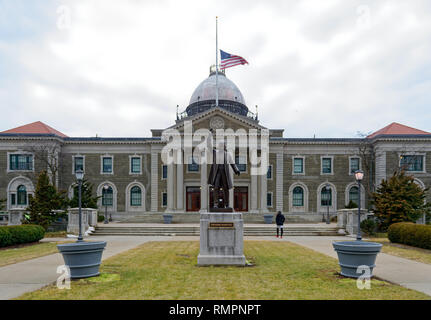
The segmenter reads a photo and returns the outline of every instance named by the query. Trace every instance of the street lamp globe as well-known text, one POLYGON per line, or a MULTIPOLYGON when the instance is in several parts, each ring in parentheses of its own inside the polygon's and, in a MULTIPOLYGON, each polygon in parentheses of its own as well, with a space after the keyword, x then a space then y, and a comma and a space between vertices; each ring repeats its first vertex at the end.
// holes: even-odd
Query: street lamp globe
POLYGON ((357 170, 355 173, 355 177, 356 181, 360 182, 361 181, 362 181, 364 176, 364 172, 361 170, 357 170))
POLYGON ((82 181, 84 176, 84 174, 83 170, 79 169, 75 171, 75 176, 78 181, 82 181))

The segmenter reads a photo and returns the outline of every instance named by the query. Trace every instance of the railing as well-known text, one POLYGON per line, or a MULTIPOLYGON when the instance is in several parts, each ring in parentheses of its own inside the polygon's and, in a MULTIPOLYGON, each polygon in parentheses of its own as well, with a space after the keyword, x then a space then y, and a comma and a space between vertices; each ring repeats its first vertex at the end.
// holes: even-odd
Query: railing
MULTIPOLYGON (((246 106, 241 103, 235 101, 223 100, 219 100, 219 107, 233 113, 241 115, 256 121, 258 120, 258 115, 248 110, 246 106)), ((193 115, 204 112, 210 109, 215 107, 215 100, 209 100, 207 101, 202 101, 196 102, 188 106, 185 111, 181 112, 182 113, 177 113, 177 120, 181 120, 193 115)))

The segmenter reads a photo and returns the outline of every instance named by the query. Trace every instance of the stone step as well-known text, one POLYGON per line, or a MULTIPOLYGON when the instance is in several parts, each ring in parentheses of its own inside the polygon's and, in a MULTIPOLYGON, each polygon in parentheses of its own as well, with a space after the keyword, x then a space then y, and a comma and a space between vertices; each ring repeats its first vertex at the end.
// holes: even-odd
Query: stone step
MULTIPOLYGON (((177 225, 155 226, 119 226, 97 226, 95 232, 91 235, 100 236, 113 236, 118 235, 130 236, 134 235, 145 236, 168 236, 172 235, 179 236, 199 236, 200 234, 199 226, 185 226, 177 225)), ((334 226, 316 225, 290 225, 284 227, 284 235, 289 236, 317 236, 321 235, 330 236, 334 236, 338 235, 338 228, 334 226)), ((244 226, 244 236, 275 236, 276 232, 276 228, 272 225, 266 226, 244 226)))
MULTIPOLYGON (((199 234, 195 233, 191 234, 185 233, 129 233, 118 233, 114 234, 108 233, 95 233, 91 236, 194 236, 199 237, 199 234)), ((283 236, 341 236, 337 233, 322 233, 314 232, 316 233, 300 232, 293 232, 291 233, 284 233, 283 236)), ((248 234, 244 234, 244 236, 269 236, 274 237, 275 233, 252 233, 248 234)))

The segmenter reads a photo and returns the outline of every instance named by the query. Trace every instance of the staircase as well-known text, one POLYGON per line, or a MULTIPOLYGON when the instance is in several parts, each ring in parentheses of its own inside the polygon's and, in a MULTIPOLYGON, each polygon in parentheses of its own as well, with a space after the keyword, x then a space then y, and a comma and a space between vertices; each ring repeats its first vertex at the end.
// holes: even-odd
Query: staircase
MULTIPOLYGON (((117 223, 108 225, 99 224, 92 236, 200 236, 200 227, 196 224, 174 224, 170 225, 156 224, 132 224, 117 223)), ((291 224, 284 227, 284 236, 339 236, 337 227, 334 223, 329 225, 323 224, 291 224)), ((274 225, 244 225, 244 236, 275 236, 276 233, 276 229, 274 225)))

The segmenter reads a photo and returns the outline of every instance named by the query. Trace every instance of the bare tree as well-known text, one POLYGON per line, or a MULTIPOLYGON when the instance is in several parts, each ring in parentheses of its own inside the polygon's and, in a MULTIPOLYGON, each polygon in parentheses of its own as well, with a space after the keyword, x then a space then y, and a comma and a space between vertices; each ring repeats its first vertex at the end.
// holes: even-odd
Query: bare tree
POLYGON ((362 138, 362 142, 359 142, 358 151, 359 156, 361 159, 362 167, 365 173, 368 177, 368 179, 365 179, 363 182, 367 195, 368 199, 371 199, 373 193, 375 188, 374 180, 372 174, 373 166, 375 159, 375 151, 373 145, 366 138, 370 133, 357 132, 358 137, 362 138))
POLYGON ((24 150, 33 154, 34 160, 42 164, 46 169, 50 178, 51 183, 57 187, 58 187, 59 170, 63 160, 64 155, 61 152, 61 144, 55 141, 42 141, 38 143, 32 143, 25 146, 24 150))

